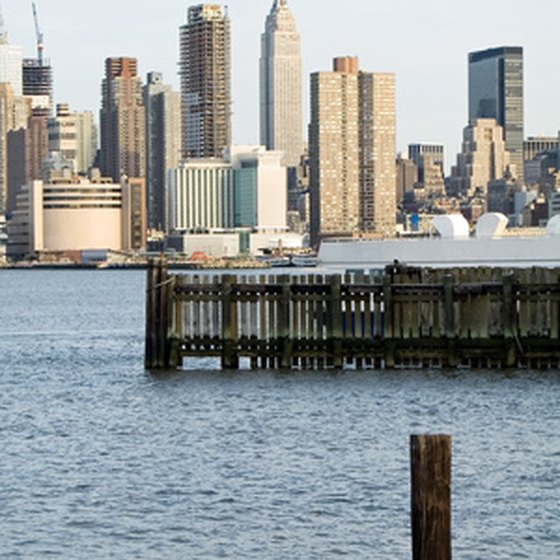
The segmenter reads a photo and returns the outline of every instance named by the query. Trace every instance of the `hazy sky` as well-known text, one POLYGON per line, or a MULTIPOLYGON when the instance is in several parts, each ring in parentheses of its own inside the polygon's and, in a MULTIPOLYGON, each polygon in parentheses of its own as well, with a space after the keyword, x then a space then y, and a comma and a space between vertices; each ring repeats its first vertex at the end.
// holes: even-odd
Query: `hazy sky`
MULTIPOLYGON (((359 0, 288 0, 301 32, 304 64, 305 103, 308 107, 309 73, 318 70, 329 70, 333 56, 358 55, 364 70, 396 72, 397 82, 398 149, 404 151, 409 143, 427 141, 445 143, 448 165, 460 146, 462 131, 467 122, 467 55, 470 51, 505 45, 523 46, 525 50, 525 135, 556 135, 560 128, 560 62, 557 23, 560 18, 559 0, 359 0)), ((72 109, 98 111, 104 59, 109 56, 133 56, 138 58, 142 76, 152 70, 163 71, 164 80, 177 88, 178 27, 185 22, 187 6, 197 3, 174 0, 36 0, 41 25, 45 38, 45 56, 51 59, 54 69, 56 102, 70 102, 72 109)), ((235 143, 258 143, 258 63, 264 20, 274 0, 231 0, 227 3, 232 24, 233 135, 235 143)), ((26 56, 35 56, 35 34, 30 0, 0 0, 10 43, 21 45, 26 56)))

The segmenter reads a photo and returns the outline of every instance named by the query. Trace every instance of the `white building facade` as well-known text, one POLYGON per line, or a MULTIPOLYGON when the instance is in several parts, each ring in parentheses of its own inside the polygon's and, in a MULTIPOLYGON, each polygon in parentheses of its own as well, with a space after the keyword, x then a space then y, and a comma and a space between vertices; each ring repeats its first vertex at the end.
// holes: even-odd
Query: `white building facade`
POLYGON ((181 167, 168 171, 168 208, 167 231, 198 231, 214 229, 226 229, 234 227, 234 176, 232 166, 225 160, 211 158, 188 160, 181 167))

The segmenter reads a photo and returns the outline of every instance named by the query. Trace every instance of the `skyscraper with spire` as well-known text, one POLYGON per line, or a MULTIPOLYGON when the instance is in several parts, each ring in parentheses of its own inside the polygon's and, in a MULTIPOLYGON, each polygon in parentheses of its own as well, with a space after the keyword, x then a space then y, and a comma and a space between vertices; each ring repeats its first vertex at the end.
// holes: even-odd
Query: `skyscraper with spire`
POLYGON ((260 143, 271 150, 284 151, 284 164, 288 167, 298 167, 303 150, 302 113, 302 68, 300 36, 297 30, 295 18, 287 5, 287 0, 275 0, 266 21, 265 31, 262 35, 260 67, 260 143))
POLYGON ((202 4, 189 7, 186 24, 180 27, 180 51, 179 70, 183 111, 183 147, 186 157, 193 158, 221 157, 224 149, 231 144, 231 79, 230 24, 228 15, 219 4, 202 4))

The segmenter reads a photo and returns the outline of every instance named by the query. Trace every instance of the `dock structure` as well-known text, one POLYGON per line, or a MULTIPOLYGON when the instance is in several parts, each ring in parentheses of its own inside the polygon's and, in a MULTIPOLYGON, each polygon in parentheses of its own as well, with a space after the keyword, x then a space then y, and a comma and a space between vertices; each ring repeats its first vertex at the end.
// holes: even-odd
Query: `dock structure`
POLYGON ((242 358, 251 368, 314 369, 421 367, 458 368, 558 367, 560 360, 560 269, 533 268, 529 269, 469 268, 447 270, 389 266, 378 275, 358 273, 344 275, 302 274, 258 275, 204 274, 192 275, 170 274, 164 261, 152 262, 147 273, 146 344, 145 364, 148 369, 174 368, 182 364, 183 359, 219 357, 223 369, 238 369, 242 358))

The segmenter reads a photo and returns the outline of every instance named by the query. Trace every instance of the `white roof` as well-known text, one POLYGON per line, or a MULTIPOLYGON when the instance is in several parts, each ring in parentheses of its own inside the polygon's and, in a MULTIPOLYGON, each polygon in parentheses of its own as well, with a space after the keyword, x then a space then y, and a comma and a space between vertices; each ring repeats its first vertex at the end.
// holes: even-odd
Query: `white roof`
POLYGON ((556 215, 551 218, 548 223, 547 228, 547 234, 550 236, 560 236, 560 215, 556 215))
POLYGON ((502 236, 506 229, 508 224, 508 219, 503 213, 486 213, 481 216, 477 223, 476 230, 476 237, 479 239, 486 239, 500 237, 502 236))
POLYGON ((460 214, 449 214, 434 217, 431 224, 435 227, 442 238, 447 239, 468 238, 470 233, 468 221, 460 214))

